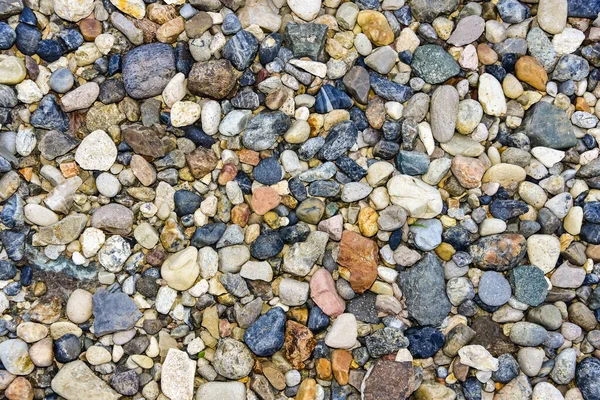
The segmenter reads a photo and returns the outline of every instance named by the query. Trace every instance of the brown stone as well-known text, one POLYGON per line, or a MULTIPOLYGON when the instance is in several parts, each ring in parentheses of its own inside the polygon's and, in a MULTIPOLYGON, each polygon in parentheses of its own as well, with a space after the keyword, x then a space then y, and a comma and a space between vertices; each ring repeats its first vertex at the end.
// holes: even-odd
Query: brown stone
POLYGON ((251 213, 250 208, 247 204, 244 203, 236 205, 232 210, 231 213, 231 223, 238 225, 243 228, 247 225, 248 220, 251 213))
POLYGON ((314 400, 316 397, 316 381, 311 378, 307 378, 301 383, 298 389, 295 399, 298 400, 314 400))
POLYGON ((375 241, 365 238, 358 234, 352 231, 347 230, 342 233, 342 239, 340 243, 339 254, 336 262, 350 270, 350 284, 354 291, 361 294, 371 287, 377 277, 378 251, 378 247, 375 241))
POLYGON ((219 174, 218 180, 218 184, 224 186, 230 181, 234 180, 236 176, 238 171, 237 167, 234 164, 230 163, 226 163, 228 164, 224 164, 219 174))
POLYGON ((60 318, 63 307, 63 303, 62 299, 56 296, 54 296, 48 299, 44 299, 41 301, 30 310, 30 317, 31 321, 47 324, 53 323, 59 320, 60 318))
POLYGON ((374 363, 365 376, 363 383, 363 400, 404 400, 408 398, 415 389, 415 376, 413 367, 411 362, 397 362, 389 360, 379 360, 374 363))
POLYGON ((206 12, 200 11, 185 23, 185 27, 186 35, 191 39, 198 38, 202 36, 206 31, 212 27, 213 23, 212 17, 206 12))
POLYGON ((188 89, 195 95, 211 97, 217 99, 224 99, 231 93, 236 86, 237 82, 237 75, 234 68, 228 60, 220 59, 222 60, 214 60, 206 62, 198 62, 194 64, 190 72, 188 80, 188 89), (214 82, 219 82, 219 85, 215 85, 214 82))
POLYGON ((345 306, 345 301, 338 293, 335 286, 335 283, 329 271, 323 268, 319 268, 312 276, 310 282, 310 294, 312 299, 322 310, 326 314, 331 317, 336 317, 344 312, 345 306))
POLYGON ((148 19, 144 18, 145 19, 133 19, 133 23, 136 27, 142 31, 143 37, 143 43, 151 43, 153 42, 157 32, 160 27, 160 25, 148 19))
POLYGON ((122 127, 122 132, 125 142, 132 148, 134 152, 138 154, 155 158, 159 158, 164 157, 165 153, 164 145, 158 136, 155 129, 152 127, 146 127, 140 124, 130 124, 122 127))
POLYGON ((530 56, 521 56, 515 64, 515 72, 518 79, 541 91, 545 91, 546 85, 548 81, 548 76, 543 66, 534 58, 530 56))
POLYGON ((331 363, 328 359, 324 358, 320 358, 315 361, 316 376, 320 380, 328 381, 332 379, 332 367, 331 363))
POLYGON ((348 383, 350 366, 352 362, 352 354, 348 350, 342 349, 337 349, 332 352, 331 359, 333 374, 337 382, 341 385, 345 385, 348 383))
POLYGON ((500 325, 492 320, 490 316, 481 316, 483 317, 478 317, 473 320, 471 327, 477 333, 470 344, 484 346, 495 358, 505 353, 515 353, 518 349, 516 345, 512 343, 508 337, 504 334, 500 325))
POLYGON ((287 320, 286 325, 285 343, 284 345, 286 357, 292 366, 297 369, 301 369, 304 368, 304 361, 309 358, 316 345, 316 340, 314 337, 312 332, 305 326, 293 321, 287 320))
POLYGON ((487 43, 482 43, 477 46, 477 54, 480 62, 485 65, 491 65, 498 61, 498 55, 487 43))
POLYGON ((101 21, 96 20, 92 18, 88 18, 80 21, 79 23, 79 27, 82 35, 86 41, 93 42, 97 36, 99 36, 103 31, 103 26, 101 21))
POLYGON ((64 162, 59 165, 59 167, 64 177, 68 179, 69 178, 76 176, 79 174, 79 167, 78 167, 76 162, 74 161, 70 161, 68 162, 64 162))
POLYGON ((153 184, 156 180, 157 175, 155 170, 153 166, 140 155, 134 154, 131 159, 130 164, 133 173, 140 182, 145 186, 149 186, 153 184))
POLYGON ((184 31, 185 27, 185 20, 180 16, 176 18, 169 21, 161 26, 156 32, 156 38, 159 42, 166 43, 174 43, 179 35, 184 31))
POLYGON ((575 105, 576 111, 582 111, 590 113, 592 113, 590 106, 587 102, 583 97, 577 97, 575 101, 575 105))
POLYGON ((173 19, 177 18, 178 14, 176 10, 173 6, 169 5, 154 3, 147 6, 147 18, 153 22, 157 24, 162 25, 173 19))
POLYGON ((526 241, 525 237, 519 234, 500 234, 483 237, 474 244, 470 246, 469 251, 473 258, 473 262, 480 268, 486 270, 505 271, 514 268, 524 258, 526 251, 526 241))
POLYGON ((362 234, 367 237, 371 237, 375 236, 378 231, 378 221, 379 215, 373 208, 369 207, 365 207, 360 210, 358 217, 358 222, 359 228, 362 234))
POLYGON ((218 163, 218 158, 213 150, 209 149, 199 146, 192 152, 186 155, 186 159, 187 165, 189 169, 192 174, 196 179, 200 178, 213 171, 216 167, 218 163))
POLYGON ((457 156, 452 161, 452 172, 460 184, 467 189, 477 188, 481 184, 481 180, 486 170, 484 163, 476 158, 457 156))
POLYGON ((600 245, 588 245, 585 253, 587 257, 591 258, 594 262, 596 262, 600 261, 600 245))
POLYGON ((251 202, 251 206, 255 213, 262 216, 279 205, 281 198, 277 192, 273 188, 266 186, 254 189, 251 202))
POLYGON ((385 104, 382 98, 378 96, 374 96, 369 99, 365 114, 370 126, 375 129, 381 129, 385 121, 386 114, 385 109, 385 104))
POLYGON ((34 396, 33 391, 33 387, 26 378, 22 377, 18 377, 12 381, 12 382, 6 390, 5 395, 8 400, 33 400, 34 396))
POLYGON ((247 149, 243 149, 238 153, 238 157, 240 161, 240 162, 254 166, 257 166, 260 161, 260 156, 258 152, 251 150, 247 149))
POLYGON ((112 203, 101 207, 94 212, 91 219, 91 225, 108 233, 118 235, 128 235, 131 231, 133 223, 133 212, 128 208, 120 204, 112 203))
POLYGON ((273 366, 268 365, 263 368, 263 373, 273 387, 278 390, 284 390, 286 387, 285 376, 280 370, 273 366))
POLYGON ((368 37, 371 42, 377 46, 383 46, 391 44, 394 40, 394 34, 385 16, 380 12, 372 10, 363 10, 358 13, 357 21, 361 28, 364 34, 368 37))

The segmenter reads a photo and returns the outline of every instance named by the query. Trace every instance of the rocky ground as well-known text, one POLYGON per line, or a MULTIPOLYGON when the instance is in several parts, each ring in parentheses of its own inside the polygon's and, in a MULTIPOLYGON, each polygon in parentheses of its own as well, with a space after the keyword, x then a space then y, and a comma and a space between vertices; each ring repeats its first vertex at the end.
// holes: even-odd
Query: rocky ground
POLYGON ((146 400, 399 400, 600 400, 600 102, 600 0, 406 0, 0 0, 0 399, 146 400))

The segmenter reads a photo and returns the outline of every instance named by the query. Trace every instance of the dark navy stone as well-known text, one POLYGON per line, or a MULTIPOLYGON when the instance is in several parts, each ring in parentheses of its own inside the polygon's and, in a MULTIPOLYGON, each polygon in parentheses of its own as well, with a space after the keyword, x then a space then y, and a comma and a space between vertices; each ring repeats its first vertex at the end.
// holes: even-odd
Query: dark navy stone
POLYGON ((222 23, 221 28, 223 34, 227 35, 231 35, 236 33, 242 29, 242 26, 240 22, 235 13, 230 13, 225 16, 222 23))
POLYGON ((259 44, 255 36, 245 30, 241 30, 227 41, 221 52, 223 58, 228 59, 235 68, 241 71, 249 67, 253 60, 258 50, 259 44))
POLYGON ((497 371, 493 372, 492 379, 497 382, 503 383, 507 383, 519 375, 520 369, 519 364, 511 354, 503 354, 498 357, 499 367, 497 371))
POLYGON ((585 223, 582 227, 580 235, 583 240, 591 244, 600 244, 600 224, 585 223))
POLYGON ((184 127, 185 137, 193 142, 197 146, 201 146, 206 148, 210 148, 215 142, 213 138, 209 135, 196 126, 190 125, 191 126, 184 127))
POLYGON ((374 146, 373 151, 373 156, 388 160, 393 158, 398 153, 400 149, 400 145, 398 143, 381 140, 374 146))
POLYGON ((4 207, 0 213, 0 219, 2 223, 11 229, 16 228, 22 228, 24 225, 24 216, 23 209, 24 205, 22 199, 18 194, 14 194, 4 203, 4 207))
POLYGON ((66 50, 67 51, 74 51, 78 49, 84 42, 84 38, 78 30, 74 29, 65 29, 60 31, 56 36, 66 50))
POLYGON ((409 341, 408 349, 415 359, 422 359, 431 357, 441 349, 444 344, 444 335, 434 327, 413 327, 406 330, 405 335, 409 341))
POLYGON ((242 193, 248 195, 252 193, 252 182, 250 178, 246 173, 242 171, 238 171, 238 172, 234 180, 238 185, 242 191, 242 193))
POLYGON ((187 76, 188 76, 191 69, 195 61, 192 56, 187 42, 178 42, 175 48, 176 70, 182 73, 187 76))
POLYGON ((54 356, 57 361, 62 363, 66 363, 75 360, 80 355, 81 351, 81 340, 74 334, 69 333, 62 336, 54 341, 54 356))
POLYGON ((595 19, 600 11, 600 0, 568 0, 568 17, 588 18, 595 19))
POLYGON ((57 103, 55 95, 49 94, 44 96, 40 102, 37 109, 32 114, 30 120, 31 124, 35 127, 50 130, 57 130, 63 132, 69 131, 69 119, 66 114, 57 103))
POLYGON ((311 308, 309 313, 307 326, 312 332, 317 333, 322 331, 326 329, 329 325, 330 320, 328 315, 323 312, 319 307, 315 305, 311 308))
POLYGON ((395 11, 394 10, 393 14, 402 25, 406 26, 410 25, 413 19, 410 8, 410 6, 406 5, 395 11))
POLYGON ((429 156, 425 153, 415 151, 411 151, 399 150, 396 160, 396 168, 404 174, 413 176, 425 174, 428 170, 430 161, 429 156))
POLYGON ((259 357, 267 357, 272 355, 279 350, 283 346, 285 339, 285 329, 286 319, 285 312, 279 307, 274 307, 268 311, 249 326, 244 335, 244 341, 250 350, 259 357))
POLYGON ((559 93, 561 93, 567 96, 572 96, 575 92, 575 83, 572 79, 567 81, 563 82, 559 85, 558 89, 559 93))
POLYGON ((333 126, 330 130, 321 149, 318 151, 318 157, 323 160, 331 161, 336 159, 350 149, 355 144, 358 137, 358 130, 352 121, 343 121, 333 126))
POLYGON ((413 90, 408 86, 402 85, 391 81, 374 72, 369 72, 371 86, 374 92, 379 96, 386 100, 390 101, 405 102, 413 95, 413 90))
POLYGON ((200 248, 212 245, 218 242, 218 241, 224 233, 226 229, 226 225, 221 222, 216 222, 214 223, 210 223, 203 226, 197 227, 191 239, 190 244, 195 247, 200 248))
POLYGON ((0 50, 6 50, 12 47, 16 40, 16 33, 11 26, 4 22, 0 22, 0 50))
POLYGON ((489 65, 485 67, 485 71, 493 76, 501 83, 507 75, 507 71, 502 67, 494 64, 495 65, 489 65))
POLYGON ((358 321, 361 321, 370 324, 376 324, 380 323, 380 319, 377 314, 376 303, 377 295, 371 292, 365 292, 364 294, 358 295, 348 302, 346 309, 346 312, 354 315, 358 321))
POLYGON ((253 257, 259 260, 265 260, 275 256, 280 253, 283 249, 284 243, 280 236, 277 232, 270 232, 259 235, 251 245, 250 248, 250 252, 253 257))
POLYGON ((22 53, 26 55, 32 55, 36 53, 39 45, 42 38, 42 34, 36 27, 23 23, 19 23, 15 31, 17 36, 16 43, 18 50, 22 53))
POLYGON ((335 165, 352 181, 359 181, 367 175, 367 171, 359 165, 352 159, 346 156, 342 155, 335 160, 335 165))
POLYGON ((22 288, 22 286, 20 282, 12 282, 8 284, 3 288, 3 292, 8 296, 14 296, 18 295, 22 288))
POLYGON ((589 357, 582 360, 577 367, 576 372, 576 377, 575 381, 585 400, 591 400, 600 399, 600 360, 592 357, 589 357))
POLYGON ((64 49, 61 44, 56 40, 48 39, 40 41, 37 51, 37 54, 44 60, 48 62, 53 62, 59 59, 64 53, 64 49))
POLYGON ((305 223, 298 223, 294 225, 289 225, 285 227, 279 229, 280 236, 285 243, 290 245, 299 242, 304 242, 307 238, 311 231, 309 225, 305 223))
POLYGON ((17 270, 15 266, 11 261, 5 260, 0 260, 0 280, 8 280, 13 279, 16 275, 17 274, 17 270))
POLYGON ((505 22, 512 24, 520 23, 521 22, 530 16, 530 11, 528 7, 521 3, 517 0, 499 0, 497 6, 498 13, 500 14, 501 19, 505 22))
POLYGON ((535 307, 544 302, 548 293, 548 289, 544 273, 541 269, 533 265, 522 265, 512 269, 509 273, 509 282, 511 286, 513 294, 516 299, 527 304, 535 307))
POLYGON ((231 103, 235 108, 242 109, 256 110, 260 106, 261 100, 260 95, 253 90, 250 86, 245 86, 237 93, 233 99, 231 99, 231 103))
POLYGON ((309 57, 314 60, 316 60, 324 49, 328 26, 323 24, 305 23, 300 24, 291 22, 286 24, 285 31, 285 40, 294 57, 309 57))
POLYGON ((501 64, 502 62, 502 68, 508 73, 513 73, 515 70, 515 65, 518 60, 519 56, 517 54, 513 53, 504 53, 502 57, 501 64))
POLYGON ((25 249, 26 232, 10 230, 4 230, 0 232, 0 240, 3 244, 6 252, 9 258, 14 261, 20 261, 24 257, 25 249))
POLYGON ((255 84, 256 82, 256 77, 252 71, 250 70, 252 69, 245 69, 239 81, 240 85, 243 86, 251 86, 255 84))
POLYGON ((272 185, 278 183, 282 178, 282 170, 281 166, 278 161, 276 157, 270 157, 262 160, 259 163, 253 170, 253 175, 255 180, 265 185, 272 185))
POLYGON ((399 53, 398 52, 398 56, 400 60, 400 61, 408 65, 410 65, 412 62, 412 54, 409 50, 405 50, 399 53))
POLYGON ((526 203, 518 200, 496 200, 491 203, 490 208, 490 213, 496 218, 506 221, 524 214, 528 212, 528 207, 526 203))
POLYGON ((468 246, 472 243, 471 236, 470 232, 466 228, 461 225, 456 225, 445 230, 442 236, 444 242, 452 245, 457 251, 466 250, 468 246))
POLYGON ((316 345, 313 351, 312 356, 314 359, 323 358, 329 358, 331 352, 329 348, 325 343, 324 340, 318 340, 316 345))
POLYGON ((108 60, 105 56, 96 60, 93 65, 93 69, 98 72, 98 73, 103 75, 107 74, 108 70, 108 60))
POLYGON ((107 73, 109 77, 110 77, 121 71, 122 65, 122 58, 120 54, 114 54, 116 55, 111 55, 108 60, 108 66, 107 73))
POLYGON ((332 111, 336 109, 347 109, 353 106, 353 102, 350 96, 344 92, 331 85, 324 85, 320 89, 315 102, 315 111, 318 113, 324 114, 332 111))
POLYGON ((262 65, 265 65, 273 61, 279 52, 283 41, 283 36, 276 32, 275 32, 268 35, 262 42, 259 51, 259 60, 262 65))
POLYGON ((476 377, 473 376, 466 379, 462 386, 464 395, 466 400, 482 400, 482 385, 476 377))
POLYGON ((297 151, 298 156, 300 160, 307 161, 314 157, 317 153, 323 146, 325 143, 325 139, 321 136, 317 136, 317 137, 309 139, 300 146, 297 151))
POLYGON ((303 183, 296 177, 292 178, 288 181, 288 187, 292 195, 296 200, 300 202, 304 200, 308 197, 307 194, 307 190, 303 183))
POLYGON ((382 128, 383 134, 383 139, 389 141, 397 141, 400 137, 402 128, 402 124, 397 121, 385 121, 382 128))
POLYGON ((37 24, 37 18, 34 13, 32 9, 26 6, 25 6, 19 17, 19 22, 21 22, 29 25, 36 26, 37 24))
POLYGON ((597 145, 597 143, 595 139, 592 135, 586 133, 582 139, 582 141, 586 147, 586 148, 591 149, 595 148, 597 145))
POLYGON ((191 191, 187 190, 179 190, 174 193, 175 210, 176 214, 180 217, 185 215, 192 214, 199 208, 202 200, 201 196, 191 191))
POLYGON ((388 243, 390 247, 392 250, 396 250, 399 246, 401 244, 402 238, 402 231, 403 230, 399 229, 397 230, 392 232, 389 238, 389 242, 388 243))
POLYGON ((308 188, 309 194, 314 197, 334 197, 338 195, 341 189, 341 185, 336 182, 331 180, 319 180, 311 183, 308 188))
POLYGON ((350 116, 350 120, 354 122, 358 130, 361 131, 368 128, 369 124, 365 114, 361 109, 355 106, 354 106, 349 109, 350 116))
POLYGON ((584 203, 583 208, 583 215, 584 219, 588 222, 597 224, 600 223, 600 201, 593 201, 591 202, 584 203))
POLYGON ((120 292, 109 292, 103 288, 99 288, 93 296, 94 334, 98 337, 111 333, 128 330, 134 327, 136 322, 143 316, 133 301, 127 294, 120 292))

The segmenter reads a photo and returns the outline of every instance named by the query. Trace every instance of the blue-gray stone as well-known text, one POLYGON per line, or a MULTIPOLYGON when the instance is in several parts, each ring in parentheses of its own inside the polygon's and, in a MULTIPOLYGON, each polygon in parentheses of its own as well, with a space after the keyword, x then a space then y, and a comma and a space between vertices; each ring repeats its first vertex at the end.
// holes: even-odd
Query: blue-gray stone
POLYGON ((53 62, 59 59, 64 53, 64 49, 59 41, 51 39, 40 40, 37 50, 37 54, 44 60, 48 62, 53 62))
POLYGON ((201 196, 194 192, 187 190, 179 190, 174 193, 175 210, 176 214, 180 217, 186 215, 193 214, 200 206, 202 200, 201 196))
POLYGON ((0 19, 5 19, 9 17, 20 13, 24 9, 23 0, 0 0, 0 19))
POLYGON ((480 300, 484 303, 490 306, 501 306, 508 302, 512 294, 510 284, 504 277, 502 274, 494 271, 485 271, 481 277, 479 282, 478 293, 480 300))
POLYGON ((290 117, 280 111, 273 111, 271 112, 262 112, 252 118, 248 123, 242 138, 243 144, 246 148, 256 151, 262 151, 267 149, 274 145, 278 137, 284 134, 291 127, 291 121, 290 117))
POLYGON ((526 39, 529 53, 542 64, 546 71, 551 71, 555 64, 557 56, 556 52, 550 40, 544 31, 538 27, 533 27, 528 33, 526 39))
POLYGON ((408 349, 415 359, 423 359, 431 357, 441 349, 444 344, 444 335, 438 330, 432 327, 426 327, 413 327, 406 330, 405 335, 409 341, 408 349))
POLYGON ((464 395, 466 400, 482 400, 482 385, 476 377, 472 376, 464 381, 462 385, 464 395))
POLYGON ((25 250, 26 232, 14 230, 4 230, 0 232, 0 239, 9 258, 14 261, 19 261, 23 258, 25 254, 25 250))
POLYGON ((403 335, 403 331, 400 329, 389 327, 385 327, 382 329, 378 330, 365 338, 365 343, 370 355, 375 358, 383 356, 388 354, 397 352, 399 349, 408 347, 410 341, 403 335))
POLYGON ((14 107, 18 104, 18 100, 14 89, 6 85, 0 84, 0 107, 10 108, 14 107))
POLYGON ((264 233, 258 236, 255 240, 250 247, 250 252, 253 257, 259 260, 265 260, 275 256, 280 253, 283 249, 284 243, 277 231, 272 232, 264 233))
POLYGON ((253 175, 255 180, 264 185, 272 185, 277 183, 282 180, 283 174, 282 168, 278 161, 276 157, 269 157, 260 161, 258 165, 253 169, 253 175))
POLYGON ((36 27, 23 23, 19 23, 15 31, 17 36, 16 41, 16 46, 20 52, 26 55, 32 55, 36 53, 38 49, 39 44, 42 38, 42 34, 36 27))
POLYGON ((322 331, 326 329, 329 325, 330 320, 329 316, 322 311, 319 307, 315 305, 310 310, 308 318, 307 326, 312 332, 317 333, 322 331))
POLYGON ((331 85, 324 85, 320 89, 315 102, 315 112, 323 114, 328 113, 336 109, 347 109, 353 106, 353 100, 347 94, 331 85))
POLYGON ((584 223, 582 227, 580 235, 583 240, 591 244, 600 244, 600 224, 584 223))
POLYGON ((591 223, 600 224, 600 201, 592 201, 584 203, 583 208, 583 216, 586 221, 591 223))
POLYGON ((59 32, 56 36, 61 43, 67 51, 75 51, 84 43, 84 39, 80 32, 75 29, 64 29, 59 32))
POLYGON ((294 198, 300 202, 304 200, 308 197, 307 194, 307 190, 303 183, 296 177, 292 178, 288 181, 288 186, 291 193, 294 198))
POLYGON ((323 160, 331 161, 336 159, 350 149, 355 144, 358 137, 358 131, 354 123, 350 121, 343 121, 333 126, 325 139, 325 142, 318 153, 318 157, 323 160))
POLYGON ((352 181, 359 181, 367 175, 367 171, 358 164, 352 159, 346 156, 339 156, 335 161, 335 165, 352 181))
POLYGON ((556 149, 567 149, 577 145, 577 139, 573 131, 573 127, 566 113, 561 109, 547 102, 539 102, 528 110, 523 123, 524 132, 530 140, 532 147, 541 146, 556 149))
POLYGON ((53 345, 54 353, 54 357, 58 362, 62 363, 66 363, 77 359, 81 352, 81 342, 80 338, 75 335, 71 333, 67 333, 54 341, 53 345))
POLYGON ((99 288, 93 296, 94 333, 98 337, 111 333, 128 330, 134 327, 136 322, 143 316, 133 301, 127 294, 120 292, 116 292, 112 293, 103 288, 99 288))
POLYGON ((200 227, 197 227, 192 238, 190 242, 191 245, 200 248, 212 245, 218 242, 224 233, 226 229, 226 225, 221 222, 217 222, 213 223, 210 223, 200 227))
POLYGON ((327 25, 321 24, 307 23, 301 24, 290 22, 286 24, 285 31, 285 40, 294 57, 309 57, 315 61, 323 51, 324 49, 326 37, 328 29, 327 25))
POLYGON ((66 114, 57 103, 55 95, 49 94, 44 96, 40 102, 37 109, 32 114, 30 120, 31 124, 35 127, 50 130, 57 130, 63 132, 69 131, 69 119, 66 114))
POLYGON ((521 22, 530 16, 530 11, 528 7, 517 0, 499 0, 497 5, 497 9, 499 14, 503 21, 512 24, 520 23, 521 22))
POLYGON ((24 216, 23 209, 24 205, 22 199, 18 194, 14 194, 4 203, 4 207, 0 213, 0 219, 2 223, 6 226, 11 229, 15 228, 19 229, 24 226, 24 216))
POLYGON ((593 400, 600 399, 600 360, 592 357, 589 357, 582 360, 577 367, 576 372, 576 377, 575 382, 585 400, 593 400))
POLYGON ((408 86, 403 85, 390 81, 386 78, 374 72, 369 73, 371 87, 376 94, 386 100, 390 101, 405 102, 413 95, 413 90, 408 86))
POLYGON ((248 32, 240 29, 232 38, 230 38, 222 49, 222 57, 229 60, 235 68, 241 71, 249 67, 253 60, 258 50, 259 44, 255 36, 248 32))
POLYGON ((435 249, 441 244, 443 228, 441 222, 436 219, 420 219, 410 226, 410 230, 411 236, 417 248, 423 251, 430 251, 435 249))
POLYGON ((13 262, 12 262, 8 260, 0 260, 0 280, 8 280, 12 279, 16 276, 17 272, 17 270, 13 262))
POLYGON ((400 172, 406 175, 416 176, 417 175, 422 175, 426 173, 429 167, 430 162, 429 157, 426 153, 416 151, 412 151, 400 150, 397 155, 396 160, 396 166, 400 172))
POLYGON ((68 134, 60 132, 56 130, 52 130, 45 133, 39 141, 38 144, 38 148, 42 156, 47 160, 52 160, 67 153, 73 149, 79 144, 78 140, 68 134))
POLYGON ((395 15, 403 25, 409 25, 411 20, 413 15, 417 21, 424 22, 432 22, 439 14, 449 14, 458 8, 459 0, 412 0, 410 3, 410 7, 406 6, 394 13, 395 15))
POLYGON ((272 355, 279 350, 283 346, 285 339, 285 329, 286 319, 285 312, 279 307, 274 307, 256 320, 253 324, 249 326, 244 335, 244 341, 250 350, 259 357, 267 357, 272 355))
POLYGON ((309 186, 308 191, 310 196, 317 197, 334 197, 338 195, 341 189, 340 184, 334 181, 330 180, 318 180, 313 182, 309 186))
POLYGON ((235 13, 228 13, 224 18, 221 27, 223 34, 227 35, 231 35, 239 32, 242 28, 241 24, 235 13))
POLYGON ((74 83, 74 79, 73 75, 69 69, 65 68, 59 68, 51 74, 49 82, 50 86, 52 90, 58 93, 65 93, 72 89, 74 83))
POLYGON ((436 45, 424 45, 418 47, 413 54, 413 60, 411 66, 416 76, 420 77, 428 83, 433 84, 439 84, 460 73, 460 68, 458 64, 454 59, 443 47, 436 45))
POLYGON ((567 54, 560 57, 555 67, 552 75, 552 79, 562 82, 569 80, 580 81, 586 78, 589 73, 589 65, 587 60, 582 57, 572 54, 567 54))
POLYGON ((600 0, 568 0, 568 17, 588 18, 595 19, 600 11, 600 0))
POLYGON ((16 40, 16 33, 11 26, 4 22, 0 22, 0 50, 6 50, 11 48, 16 40))
POLYGON ((548 293, 547 283, 543 271, 535 265, 523 265, 512 269, 509 273, 509 281, 514 295, 517 300, 535 307, 544 302, 548 293))
POLYGON ((260 46, 259 53, 259 60, 262 65, 266 65, 273 61, 277 56, 280 50, 283 40, 283 36, 279 33, 275 32, 268 35, 262 42, 260 46))
POLYGON ((124 86, 127 93, 132 97, 136 99, 143 99, 153 97, 160 94, 175 74, 176 70, 175 56, 172 46, 162 43, 153 43, 140 46, 128 52, 123 58, 122 73, 124 86))
POLYGON ((439 326, 450 312, 452 306, 446 294, 444 275, 443 269, 440 261, 438 257, 431 253, 427 253, 417 264, 406 271, 401 272, 398 281, 400 287, 405 296, 407 309, 409 316, 414 319, 421 325, 439 326))
POLYGON ((527 213, 529 209, 527 204, 525 202, 518 200, 494 200, 490 206, 490 213, 496 218, 506 221, 512 218, 514 218, 527 213))
POLYGON ((307 161, 314 157, 322 147, 325 143, 325 139, 321 136, 316 136, 318 137, 311 138, 304 142, 297 151, 298 156, 300 160, 307 161))
POLYGON ((520 370, 519 364, 511 354, 503 354, 498 357, 498 370, 493 372, 492 379, 497 382, 503 383, 507 383, 514 379, 519 374, 520 370))

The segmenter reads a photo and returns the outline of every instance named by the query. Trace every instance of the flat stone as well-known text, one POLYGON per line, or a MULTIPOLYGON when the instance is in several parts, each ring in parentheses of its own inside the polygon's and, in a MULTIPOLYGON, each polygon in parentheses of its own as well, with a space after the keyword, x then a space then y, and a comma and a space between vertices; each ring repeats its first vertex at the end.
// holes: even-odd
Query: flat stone
POLYGON ((176 72, 174 51, 168 44, 154 43, 137 47, 124 55, 123 60, 123 81, 125 89, 130 96, 136 99, 143 99, 160 95, 176 72))
POLYGON ((86 365, 83 361, 77 360, 64 365, 53 378, 51 382, 51 386, 53 391, 68 400, 73 400, 80 399, 82 395, 91 400, 117 400, 122 396, 116 392, 105 382, 94 374, 86 365))

